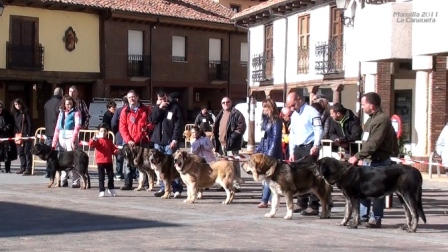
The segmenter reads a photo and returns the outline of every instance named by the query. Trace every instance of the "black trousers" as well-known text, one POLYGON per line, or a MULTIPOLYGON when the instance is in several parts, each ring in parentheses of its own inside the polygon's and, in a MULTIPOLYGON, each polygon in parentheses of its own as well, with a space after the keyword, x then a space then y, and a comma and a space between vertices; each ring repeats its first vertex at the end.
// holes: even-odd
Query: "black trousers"
POLYGON ((113 164, 111 163, 105 163, 101 164, 97 164, 98 166, 99 189, 100 193, 102 190, 104 193, 105 189, 104 183, 105 181, 105 176, 107 173, 108 179, 108 189, 114 189, 114 179, 113 164))
MULTIPOLYGON (((317 210, 319 209, 319 205, 318 198, 313 194, 315 193, 306 193, 308 194, 301 195, 297 197, 297 203, 302 209, 306 209, 308 207, 317 210)), ((294 149, 294 153, 293 153, 295 161, 296 160, 298 160, 310 154, 310 151, 313 146, 313 144, 311 144, 306 146, 300 147, 296 146, 294 149)))
POLYGON ((23 171, 31 172, 32 168, 32 160, 31 147, 32 143, 30 140, 26 140, 25 142, 24 140, 22 145, 17 145, 17 151, 19 156, 20 162, 20 169, 23 171))

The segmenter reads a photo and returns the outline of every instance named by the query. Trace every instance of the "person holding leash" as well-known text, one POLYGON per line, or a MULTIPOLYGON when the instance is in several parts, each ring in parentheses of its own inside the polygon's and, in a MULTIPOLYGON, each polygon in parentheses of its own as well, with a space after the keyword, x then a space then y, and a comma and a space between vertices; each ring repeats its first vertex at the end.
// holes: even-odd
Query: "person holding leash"
MULTIPOLYGON (((314 156, 317 161, 323 129, 322 126, 321 116, 316 109, 306 103, 305 98, 296 91, 293 91, 287 95, 286 106, 295 112, 293 112, 290 119, 289 149, 290 156, 289 161, 294 162, 309 155, 314 156)), ((303 215, 318 215, 319 211, 318 212, 319 207, 318 198, 313 193, 298 196, 298 205, 294 207, 294 212, 299 212, 303 215)))
MULTIPOLYGON (((364 130, 362 134, 362 148, 353 156, 347 161, 353 165, 357 165, 361 159, 361 165, 373 167, 391 165, 391 161, 390 157, 398 155, 398 146, 396 134, 390 119, 381 109, 381 97, 376 93, 370 92, 365 94, 364 94, 361 100, 361 105, 363 112, 370 116, 364 126, 364 130)), ((371 203, 371 199, 365 199, 360 201, 360 211, 361 221, 368 221, 365 227, 376 228, 380 228, 385 206, 385 197, 375 198, 373 202, 372 212, 369 217, 371 203)))
POLYGON ((116 193, 114 189, 114 176, 112 159, 112 155, 117 154, 118 148, 114 144, 108 137, 109 126, 105 123, 99 124, 99 133, 92 138, 89 142, 89 146, 95 148, 95 160, 97 164, 98 171, 99 187, 99 197, 104 197, 105 193, 104 180, 105 182, 105 173, 108 177, 108 188, 107 192, 113 197, 116 197, 116 193))

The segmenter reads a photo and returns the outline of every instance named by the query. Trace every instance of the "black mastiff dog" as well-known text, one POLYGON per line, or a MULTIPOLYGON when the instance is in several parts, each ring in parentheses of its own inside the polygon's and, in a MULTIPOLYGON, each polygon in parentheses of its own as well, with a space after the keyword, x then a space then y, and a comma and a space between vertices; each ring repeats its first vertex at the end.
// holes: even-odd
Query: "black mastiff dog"
POLYGON ((47 166, 49 170, 50 176, 50 183, 45 187, 50 188, 54 183, 56 172, 58 172, 58 180, 56 184, 56 188, 60 186, 60 177, 59 173, 63 170, 76 172, 80 175, 83 185, 80 189, 85 189, 90 188, 90 178, 88 174, 88 167, 89 159, 88 155, 84 152, 80 150, 70 151, 64 151, 60 152, 53 149, 49 146, 42 143, 38 143, 32 147, 32 154, 38 156, 42 160, 47 161, 47 166))
POLYGON ((395 192, 397 195, 405 211, 407 223, 401 228, 409 232, 416 232, 419 216, 426 224, 426 218, 422 206, 422 177, 420 171, 411 166, 400 164, 396 164, 378 167, 356 166, 342 162, 330 157, 326 157, 317 161, 317 165, 314 172, 316 176, 323 177, 328 184, 335 184, 343 193, 346 199, 345 212, 344 217, 340 225, 346 226, 353 212, 354 214, 354 222, 348 227, 356 229, 360 222, 359 209, 360 199, 373 198, 381 197, 395 192))

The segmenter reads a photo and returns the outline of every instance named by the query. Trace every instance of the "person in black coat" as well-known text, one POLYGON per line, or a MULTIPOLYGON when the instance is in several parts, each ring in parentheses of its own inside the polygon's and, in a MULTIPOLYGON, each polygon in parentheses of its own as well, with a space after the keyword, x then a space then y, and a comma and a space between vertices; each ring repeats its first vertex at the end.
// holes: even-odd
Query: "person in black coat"
MULTIPOLYGON (((15 122, 14 127, 14 134, 21 133, 23 137, 28 137, 33 136, 31 131, 32 127, 32 123, 30 113, 28 109, 25 105, 22 99, 17 98, 12 102, 10 110, 15 122)), ((31 148, 33 140, 23 140, 22 144, 16 145, 21 165, 19 170, 15 173, 26 175, 31 175, 32 163, 32 159, 31 148)))
MULTIPOLYGON (((113 115, 111 122, 111 128, 113 132, 115 135, 115 139, 116 145, 121 146, 124 144, 123 139, 119 131, 119 121, 120 115, 123 109, 128 105, 128 101, 126 96, 124 96, 122 100, 122 107, 118 108, 113 115)), ((118 154, 116 157, 116 174, 115 179, 119 180, 124 179, 123 168, 124 158, 122 155, 118 154)))
POLYGON ((335 146, 336 152, 338 147, 342 147, 346 153, 351 155, 355 154, 358 150, 357 145, 353 145, 350 154, 350 143, 354 142, 361 139, 362 130, 361 123, 359 119, 351 110, 347 109, 340 103, 335 103, 330 109, 330 114, 333 119, 331 122, 329 132, 329 139, 333 140, 333 146, 335 146))
MULTIPOLYGON (((52 143, 55 129, 59 113, 59 110, 63 94, 63 92, 62 88, 57 87, 54 91, 53 96, 46 102, 44 106, 45 128, 45 135, 46 137, 45 144, 51 147, 52 143)), ((46 169, 46 173, 45 177, 49 179, 49 175, 48 166, 46 169)))
POLYGON ((102 122, 103 124, 107 124, 109 127, 110 129, 112 126, 112 119, 116 110, 117 104, 113 101, 109 101, 106 106, 107 107, 107 111, 105 113, 103 117, 103 121, 102 122))
MULTIPOLYGON (((11 138, 15 136, 13 132, 14 128, 14 119, 6 108, 5 109, 4 103, 0 100, 0 138, 11 138)), ((11 161, 16 160, 17 158, 17 152, 16 147, 14 141, 2 141, 0 144, 0 162, 5 162, 5 168, 4 172, 11 173, 11 161)), ((2 171, 3 173, 3 168, 2 171)))

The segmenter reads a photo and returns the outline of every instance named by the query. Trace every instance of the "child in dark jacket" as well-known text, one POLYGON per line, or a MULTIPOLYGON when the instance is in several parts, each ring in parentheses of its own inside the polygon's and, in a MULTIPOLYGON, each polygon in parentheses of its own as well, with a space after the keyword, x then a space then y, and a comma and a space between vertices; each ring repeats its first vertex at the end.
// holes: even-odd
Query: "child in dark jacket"
POLYGON ((108 193, 113 197, 117 196, 114 189, 114 175, 113 168, 112 155, 117 154, 118 148, 114 144, 111 139, 107 138, 108 134, 108 125, 102 123, 99 127, 99 131, 98 135, 94 136, 89 142, 89 146, 96 149, 95 154, 95 160, 97 164, 98 168, 99 186, 99 197, 104 197, 105 191, 104 183, 105 179, 105 175, 107 172, 108 180, 108 193))

